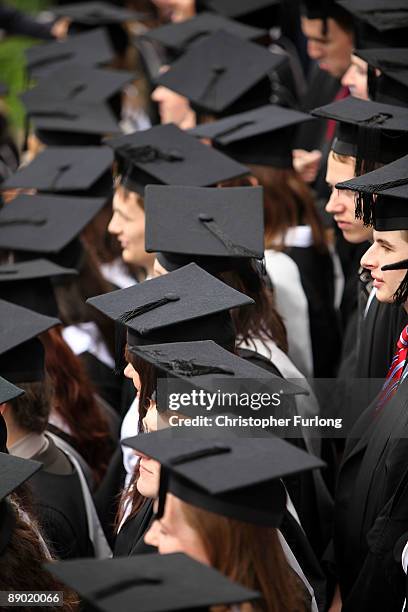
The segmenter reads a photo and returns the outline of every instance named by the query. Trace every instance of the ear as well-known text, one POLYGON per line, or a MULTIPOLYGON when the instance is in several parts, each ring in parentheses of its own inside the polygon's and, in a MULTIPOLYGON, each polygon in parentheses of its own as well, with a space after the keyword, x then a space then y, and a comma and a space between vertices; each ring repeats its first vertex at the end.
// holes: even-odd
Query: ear
POLYGON ((0 404, 0 414, 3 415, 4 415, 7 409, 8 405, 7 403, 2 403, 4 404, 0 404))

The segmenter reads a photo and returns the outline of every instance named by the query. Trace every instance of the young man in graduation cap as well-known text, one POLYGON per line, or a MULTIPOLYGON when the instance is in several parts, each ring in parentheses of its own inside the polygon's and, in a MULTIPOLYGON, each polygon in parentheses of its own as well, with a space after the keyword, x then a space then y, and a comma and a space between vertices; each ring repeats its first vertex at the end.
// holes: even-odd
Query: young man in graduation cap
POLYGON ((346 284, 343 294, 341 309, 344 327, 349 329, 345 341, 343 355, 343 364, 349 356, 353 359, 348 365, 349 376, 361 378, 380 378, 385 375, 395 342, 394 333, 399 334, 400 322, 400 312, 395 309, 391 312, 388 307, 378 307, 378 301, 372 300, 366 310, 368 295, 366 274, 362 279, 362 285, 358 284, 358 272, 361 256, 368 247, 367 242, 371 238, 372 232, 367 219, 363 219, 359 210, 355 211, 354 194, 337 190, 336 185, 339 181, 350 179, 379 166, 386 164, 404 155, 408 148, 408 115, 405 109, 395 106, 382 104, 350 97, 344 100, 315 109, 312 114, 337 121, 337 129, 328 161, 327 181, 332 190, 332 195, 325 209, 332 215, 343 238, 353 248, 349 250, 350 257, 345 258, 342 250, 337 250, 342 260, 346 284), (355 340, 357 320, 360 331, 357 336, 359 344, 358 351, 355 340), (376 325, 376 334, 372 330, 372 325, 376 325), (393 331, 395 317, 397 329, 393 331), (380 336, 379 328, 383 330, 380 336))
POLYGON ((174 125, 163 125, 105 142, 114 150, 117 169, 116 187, 113 202, 113 215, 108 228, 109 232, 117 236, 122 248, 122 258, 128 264, 139 266, 147 278, 153 275, 154 254, 145 252, 145 238, 144 189, 147 184, 210 186, 229 179, 247 174, 247 168, 224 155, 207 147, 182 131, 174 125))
MULTIPOLYGON (((401 610, 404 597, 405 578, 401 567, 399 541, 407 530, 406 502, 407 498, 406 483, 408 474, 406 467, 408 428, 406 414, 408 386, 405 380, 408 338, 406 323, 400 330, 400 336, 394 348, 395 354, 389 365, 389 370, 379 394, 358 420, 349 435, 339 476, 336 500, 336 518, 334 536, 335 559, 340 590, 337 593, 337 603, 341 595, 344 611, 401 610)), ((407 310, 408 300, 405 261, 408 257, 407 181, 406 176, 407 156, 389 165, 355 179, 338 184, 337 188, 358 191, 366 217, 372 216, 374 231, 374 242, 362 259, 362 265, 371 272, 377 292, 377 298, 383 302, 402 305, 407 310)))

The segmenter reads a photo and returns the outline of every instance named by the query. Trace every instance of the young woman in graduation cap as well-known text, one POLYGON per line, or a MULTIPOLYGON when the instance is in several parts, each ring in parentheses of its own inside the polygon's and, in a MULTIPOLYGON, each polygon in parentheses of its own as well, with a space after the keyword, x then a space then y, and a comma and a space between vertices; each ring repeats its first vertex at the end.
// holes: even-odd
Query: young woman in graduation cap
POLYGON ((247 609, 277 611, 317 610, 309 585, 306 591, 303 573, 288 555, 287 545, 277 532, 285 512, 286 493, 277 473, 282 474, 288 467, 279 470, 272 459, 273 449, 278 447, 285 464, 295 471, 317 467, 316 459, 277 439, 259 439, 237 437, 233 431, 207 433, 203 427, 186 436, 186 432, 179 437, 175 431, 164 430, 129 441, 143 456, 150 456, 161 462, 159 498, 156 503, 156 520, 145 537, 147 543, 157 547, 162 554, 178 551, 186 553, 202 563, 212 566, 245 586, 255 588, 262 593, 263 601, 247 609), (268 475, 259 473, 259 460, 267 469, 268 475), (257 447, 257 460, 253 454, 257 447), (231 476, 231 471, 235 472, 236 478, 231 476))

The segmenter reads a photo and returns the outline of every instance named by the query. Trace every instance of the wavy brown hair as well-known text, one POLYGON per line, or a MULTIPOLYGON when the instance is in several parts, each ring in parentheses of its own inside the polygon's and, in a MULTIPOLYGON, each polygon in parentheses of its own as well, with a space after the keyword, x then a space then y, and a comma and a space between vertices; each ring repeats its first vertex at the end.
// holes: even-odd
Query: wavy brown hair
POLYGON ((255 340, 260 340, 267 349, 268 340, 274 341, 281 350, 287 353, 288 347, 286 328, 281 317, 275 308, 273 290, 267 287, 264 279, 251 262, 246 262, 237 270, 233 270, 221 273, 219 278, 233 288, 252 298, 255 303, 249 308, 240 308, 231 310, 231 316, 237 333, 237 337, 242 338, 237 344, 246 343, 250 345, 255 340))
POLYGON ((323 226, 316 208, 313 194, 308 186, 294 169, 284 169, 258 165, 250 165, 251 171, 264 189, 264 206, 265 240, 266 248, 283 248, 283 238, 287 230, 298 225, 310 225, 315 248, 322 253, 327 253, 327 248, 323 226), (282 244, 275 242, 282 238, 282 244))
POLYGON ((276 529, 238 521, 196 507, 179 500, 183 513, 187 522, 199 535, 211 565, 213 567, 232 580, 250 589, 259 591, 263 598, 258 602, 242 606, 241 610, 255 610, 261 612, 304 612, 311 608, 307 605, 305 588, 288 564, 281 546, 276 529))
MULTIPOLYGON (((49 592, 56 591, 63 591, 63 605, 47 607, 50 612, 79 612, 79 600, 78 596, 55 578, 43 568, 41 564, 52 561, 51 557, 47 556, 44 544, 40 539, 39 532, 30 516, 30 522, 23 519, 16 503, 8 500, 15 517, 15 523, 9 543, 0 558, 0 591, 24 591, 29 590, 49 592)), ((29 612, 35 612, 40 608, 29 606, 24 606, 23 610, 29 612)))
POLYGON ((45 364, 51 385, 51 404, 55 411, 68 426, 71 432, 72 444, 89 465, 92 471, 97 486, 105 474, 114 448, 107 418, 103 413, 95 398, 92 385, 80 360, 63 340, 60 326, 43 333, 41 337, 46 353, 45 364))

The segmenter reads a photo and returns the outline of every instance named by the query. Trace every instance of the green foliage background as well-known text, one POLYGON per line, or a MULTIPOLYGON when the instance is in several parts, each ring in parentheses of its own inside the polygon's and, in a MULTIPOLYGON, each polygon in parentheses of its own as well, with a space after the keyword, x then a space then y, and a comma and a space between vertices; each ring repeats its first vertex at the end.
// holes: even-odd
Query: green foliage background
MULTIPOLYGON (((4 82, 8 87, 9 93, 5 101, 6 105, 6 110, 12 130, 18 140, 21 140, 24 126, 24 112, 23 107, 17 96, 27 88, 28 82, 25 67, 24 50, 39 42, 31 38, 18 36, 7 36, 2 40, 0 40, 0 81, 4 82)), ((46 9, 51 3, 47 0, 7 0, 7 3, 27 13, 34 14, 46 9)))

